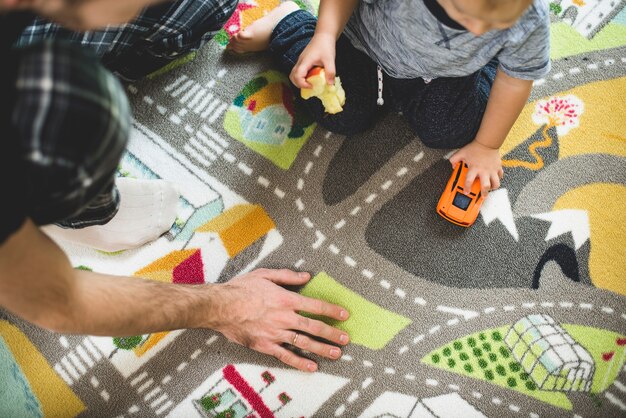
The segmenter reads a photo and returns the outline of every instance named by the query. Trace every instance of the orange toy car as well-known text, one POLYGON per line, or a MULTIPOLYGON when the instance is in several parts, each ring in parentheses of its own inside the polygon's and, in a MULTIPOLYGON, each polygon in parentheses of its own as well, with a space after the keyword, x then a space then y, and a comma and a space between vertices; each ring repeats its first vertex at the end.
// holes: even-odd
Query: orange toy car
POLYGON ((479 211, 485 197, 481 192, 480 181, 477 177, 472 185, 469 195, 462 192, 468 168, 467 164, 463 162, 455 165, 453 172, 439 201, 437 207, 437 212, 445 219, 459 226, 468 227, 472 225, 478 217, 479 211))

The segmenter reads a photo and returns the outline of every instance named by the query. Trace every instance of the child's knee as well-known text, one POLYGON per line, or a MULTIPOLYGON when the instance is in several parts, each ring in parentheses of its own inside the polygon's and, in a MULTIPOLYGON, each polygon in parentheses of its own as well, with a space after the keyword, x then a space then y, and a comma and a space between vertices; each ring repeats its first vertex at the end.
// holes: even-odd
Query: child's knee
POLYGON ((411 123, 411 127, 417 136, 426 147, 438 149, 458 148, 463 146, 472 141, 478 130, 473 127, 461 124, 454 124, 454 122, 436 123, 425 121, 418 121, 415 123, 411 123))

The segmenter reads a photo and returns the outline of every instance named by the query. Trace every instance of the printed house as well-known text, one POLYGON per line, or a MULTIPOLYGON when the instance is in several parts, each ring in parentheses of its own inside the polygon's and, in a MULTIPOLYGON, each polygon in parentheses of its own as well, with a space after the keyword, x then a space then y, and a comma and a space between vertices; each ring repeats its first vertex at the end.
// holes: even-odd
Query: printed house
POLYGON ((521 319, 512 326, 504 340, 516 359, 541 390, 575 391, 590 391, 595 370, 595 364, 593 358, 587 350, 573 340, 573 338, 548 315, 530 315, 521 319))

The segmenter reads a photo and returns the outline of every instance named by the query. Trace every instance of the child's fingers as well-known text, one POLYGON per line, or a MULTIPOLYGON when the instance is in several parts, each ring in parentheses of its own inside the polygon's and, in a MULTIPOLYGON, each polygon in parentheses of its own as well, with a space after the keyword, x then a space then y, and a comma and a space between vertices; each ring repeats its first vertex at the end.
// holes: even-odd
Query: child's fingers
POLYGON ((500 179, 497 173, 492 173, 490 176, 491 186, 491 190, 494 190, 499 188, 500 186, 500 179))
POLYGON ((458 151, 450 157, 449 160, 449 161, 453 167, 454 166, 459 162, 460 162, 462 158, 459 152, 458 151))
POLYGON ((336 73, 335 64, 333 59, 328 59, 323 63, 324 67, 324 71, 326 76, 327 82, 330 85, 334 85, 335 77, 336 73))
POLYGON ((465 194, 469 194, 471 190, 471 187, 473 183, 476 178, 478 173, 473 169, 472 170, 471 165, 467 173, 463 190, 465 194))
POLYGON ((488 173, 481 173, 480 176, 481 191, 484 196, 488 194, 491 189, 491 181, 488 173))
POLYGON ((308 68, 301 63, 294 67, 289 77, 291 81, 296 87, 301 88, 310 88, 312 87, 308 81, 306 81, 306 76, 308 73, 308 68))

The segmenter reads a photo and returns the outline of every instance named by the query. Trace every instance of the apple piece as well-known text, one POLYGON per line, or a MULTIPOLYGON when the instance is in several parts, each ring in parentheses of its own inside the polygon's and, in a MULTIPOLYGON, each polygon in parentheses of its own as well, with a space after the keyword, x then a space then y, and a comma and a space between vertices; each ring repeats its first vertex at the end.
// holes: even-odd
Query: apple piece
POLYGON ((335 82, 332 86, 327 84, 324 69, 321 67, 314 67, 307 75, 306 79, 312 86, 312 88, 305 88, 301 89, 301 97, 306 100, 312 97, 317 97, 321 100, 326 112, 331 114, 335 114, 341 112, 345 103, 345 92, 342 87, 340 78, 335 76, 335 82))

